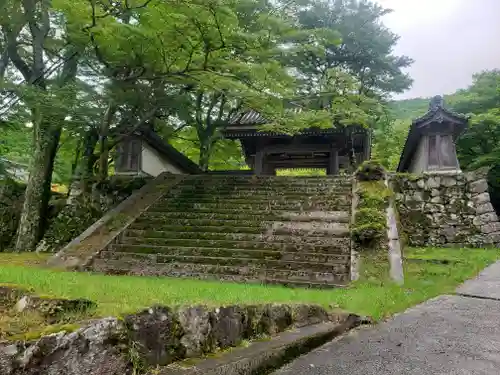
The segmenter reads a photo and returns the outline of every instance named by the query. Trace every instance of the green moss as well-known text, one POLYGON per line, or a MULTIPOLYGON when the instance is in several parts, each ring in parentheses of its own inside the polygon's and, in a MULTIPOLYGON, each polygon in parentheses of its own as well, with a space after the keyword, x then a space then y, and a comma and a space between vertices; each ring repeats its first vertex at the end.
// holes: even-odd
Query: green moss
POLYGON ((377 161, 373 160, 369 160, 361 164, 356 172, 356 177, 358 181, 380 181, 385 179, 386 173, 385 169, 382 164, 377 161))
POLYGON ((388 206, 390 198, 392 194, 383 181, 366 181, 358 183, 357 194, 359 198, 358 208, 355 215, 355 220, 352 226, 351 235, 356 245, 360 251, 368 249, 376 249, 380 244, 380 240, 385 237, 386 229, 386 209, 388 206))
POLYGON ((44 336, 61 332, 71 333, 76 331, 82 327, 78 324, 60 324, 58 325, 51 325, 44 328, 40 330, 36 330, 20 334, 13 335, 6 338, 10 341, 34 341, 39 339, 44 336))

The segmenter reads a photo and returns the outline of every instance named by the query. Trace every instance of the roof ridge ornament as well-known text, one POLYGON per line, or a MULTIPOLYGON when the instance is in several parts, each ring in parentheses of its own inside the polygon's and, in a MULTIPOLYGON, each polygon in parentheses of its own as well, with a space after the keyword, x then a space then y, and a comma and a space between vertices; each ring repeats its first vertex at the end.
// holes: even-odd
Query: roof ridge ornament
POLYGON ((440 108, 444 108, 444 100, 442 96, 440 95, 436 95, 438 96, 434 96, 430 101, 429 106, 429 111, 434 111, 440 108))

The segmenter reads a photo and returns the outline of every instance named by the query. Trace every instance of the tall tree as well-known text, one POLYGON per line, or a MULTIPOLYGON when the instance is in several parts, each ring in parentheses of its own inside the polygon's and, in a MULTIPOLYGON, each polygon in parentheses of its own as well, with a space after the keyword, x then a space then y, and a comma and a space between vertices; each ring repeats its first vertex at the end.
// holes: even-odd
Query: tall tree
POLYGON ((367 0, 314 0, 312 6, 300 11, 298 17, 301 27, 310 30, 320 28, 338 32, 337 40, 324 39, 324 49, 317 49, 317 43, 303 53, 297 54, 291 65, 297 69, 299 74, 303 79, 303 90, 307 92, 315 92, 322 91, 321 83, 329 70, 336 69, 346 72, 356 78, 358 93, 369 96, 386 97, 391 93, 398 93, 408 89, 412 82, 410 77, 402 71, 411 64, 412 60, 405 56, 395 56, 392 51, 399 38, 382 24, 382 17, 391 12, 377 4, 367 0))
POLYGON ((474 75, 472 85, 468 88, 459 91, 447 99, 452 108, 457 112, 471 115, 471 125, 464 135, 459 140, 457 146, 458 155, 463 168, 475 168, 487 165, 498 164, 500 159, 500 70, 491 70, 482 72, 474 75))
POLYGON ((10 13, 16 15, 11 22, 2 24, 2 31, 7 43, 9 59, 26 81, 22 88, 23 99, 31 110, 34 138, 34 149, 29 181, 25 194, 25 199, 18 232, 16 246, 17 250, 33 250, 41 237, 48 205, 53 167, 61 132, 61 128, 66 114, 61 109, 61 103, 75 97, 70 88, 76 76, 78 57, 82 47, 70 40, 69 34, 64 34, 61 39, 53 32, 58 23, 57 14, 53 13, 50 2, 42 0, 25 0, 11 4, 10 13), (62 61, 51 67, 44 50, 50 43, 57 45, 68 43, 58 51, 62 61), (30 47, 26 48, 26 40, 30 47))

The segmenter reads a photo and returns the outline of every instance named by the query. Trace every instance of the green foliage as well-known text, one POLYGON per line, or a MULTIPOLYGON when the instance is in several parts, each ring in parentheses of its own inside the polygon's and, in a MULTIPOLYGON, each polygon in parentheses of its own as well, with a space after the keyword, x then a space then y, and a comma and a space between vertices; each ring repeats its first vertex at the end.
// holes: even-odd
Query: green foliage
POLYGON ((386 223, 386 209, 389 203, 390 191, 385 185, 384 180, 372 181, 359 181, 356 193, 359 199, 354 222, 352 226, 351 234, 357 248, 360 251, 372 250, 377 251, 383 246, 381 240, 385 237, 387 228, 386 223))
POLYGON ((460 90, 449 99, 450 103, 455 111, 462 113, 472 115, 471 119, 470 126, 466 133, 459 139, 457 146, 458 155, 462 168, 469 169, 476 169, 483 166, 490 166, 497 163, 500 155, 500 70, 493 70, 476 74, 473 78, 473 83, 468 89, 460 90))

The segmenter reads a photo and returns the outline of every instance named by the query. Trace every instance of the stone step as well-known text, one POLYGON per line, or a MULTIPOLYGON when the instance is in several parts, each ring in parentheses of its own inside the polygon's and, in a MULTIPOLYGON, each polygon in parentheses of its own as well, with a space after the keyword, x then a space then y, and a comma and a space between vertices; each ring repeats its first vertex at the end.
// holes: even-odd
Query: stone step
POLYGON ((130 262, 139 262, 146 267, 149 265, 176 264, 194 264, 208 266, 248 267, 253 268, 272 270, 302 271, 306 269, 311 272, 344 273, 348 273, 348 265, 345 261, 342 263, 335 263, 299 262, 295 261, 273 260, 258 258, 222 257, 208 256, 184 255, 147 254, 141 253, 126 253, 116 252, 117 247, 113 247, 111 251, 101 252, 101 258, 109 260, 116 260, 130 262))
POLYGON ((138 220, 131 224, 130 229, 136 229, 147 230, 151 228, 162 231, 185 232, 195 233, 200 232, 227 233, 278 234, 287 234, 299 236, 332 236, 343 237, 348 236, 350 232, 348 224, 344 223, 303 222, 274 222, 268 225, 264 223, 258 226, 232 225, 171 225, 157 221, 146 220, 142 222, 138 220))
POLYGON ((294 194, 284 193, 271 193, 267 194, 241 191, 225 192, 174 192, 170 191, 161 198, 160 201, 176 200, 189 201, 194 201, 192 200, 207 202, 234 200, 235 201, 252 199, 252 202, 269 201, 296 201, 313 200, 325 201, 335 199, 350 199, 350 191, 329 192, 309 193, 298 193, 294 194))
POLYGON ((209 181, 218 182, 249 183, 257 184, 256 183, 268 184, 279 183, 288 184, 295 183, 299 184, 324 182, 333 183, 344 183, 351 180, 351 176, 316 176, 306 177, 272 176, 251 176, 207 175, 192 175, 186 177, 181 183, 198 182, 211 182, 209 181))
POLYGON ((226 202, 222 201, 218 203, 210 203, 190 201, 173 201, 159 202, 154 205, 154 210, 158 211, 201 210, 218 210, 222 209, 243 212, 247 212, 255 210, 260 211, 312 211, 332 211, 336 210, 341 211, 349 211, 351 207, 351 203, 346 199, 339 201, 309 202, 305 201, 299 202, 251 202, 251 198, 236 203, 232 202, 226 202))
POLYGON ((241 213, 232 211, 226 212, 221 212, 205 210, 195 210, 187 212, 185 211, 174 211, 166 212, 152 208, 141 216, 147 217, 162 218, 165 220, 190 220, 194 219, 203 220, 217 220, 230 221, 234 220, 243 221, 306 221, 314 221, 337 222, 348 223, 350 220, 350 213, 346 211, 322 211, 300 212, 274 211, 272 212, 266 211, 247 213, 241 213))
POLYGON ((133 244, 127 241, 121 244, 114 244, 110 246, 108 251, 119 253, 154 254, 161 254, 175 256, 194 256, 224 258, 238 257, 236 258, 274 260, 298 262, 306 262, 330 264, 344 264, 350 261, 350 255, 347 253, 342 254, 341 252, 336 253, 324 251, 325 252, 308 253, 304 251, 294 251, 290 252, 270 250, 236 248, 220 248, 196 246, 188 247, 165 246, 150 244, 133 244))
MULTIPOLYGON (((196 219, 194 218, 173 218, 159 214, 149 213, 145 213, 136 220, 136 223, 141 224, 149 224, 155 227, 163 225, 196 226, 237 226, 267 228, 271 227, 276 223, 286 222, 291 225, 293 223, 311 223, 311 225, 323 223, 340 223, 336 220, 324 220, 318 221, 317 219, 301 220, 286 218, 282 220, 262 220, 257 217, 244 219, 225 219, 203 218, 196 219)), ((342 221, 342 223, 348 223, 348 218, 342 221)))
POLYGON ((225 196, 227 195, 222 195, 206 196, 193 196, 165 197, 159 200, 158 204, 174 202, 179 204, 188 203, 213 203, 236 204, 247 204, 251 203, 258 204, 265 204, 278 206, 281 204, 300 204, 309 203, 328 204, 337 202, 342 203, 350 202, 350 197, 346 195, 327 195, 313 196, 301 195, 294 198, 289 198, 281 196, 273 198, 265 197, 260 197, 257 195, 250 195, 246 197, 225 196))
POLYGON ((182 194, 221 194, 225 195, 230 194, 238 194, 242 195, 249 194, 256 194, 266 196, 295 196, 304 194, 308 195, 331 194, 345 194, 351 192, 351 186, 341 187, 337 186, 318 188, 307 187, 303 188, 291 188, 287 187, 283 188, 278 188, 262 187, 264 188, 241 186, 243 187, 232 186, 217 186, 213 187, 201 186, 176 186, 169 190, 173 195, 182 194))
POLYGON ((202 274, 209 275, 219 275, 234 276, 243 281, 249 281, 260 282, 270 279, 288 280, 289 282, 337 284, 345 282, 349 280, 349 273, 339 274, 325 272, 281 270, 275 270, 262 268, 242 267, 214 265, 183 263, 149 264, 145 264, 143 260, 114 260, 95 258, 91 267, 96 272, 101 272, 109 274, 124 275, 180 277, 191 277, 202 274))
POLYGON ((349 253, 350 245, 350 237, 315 237, 311 236, 303 237, 296 237, 284 235, 262 235, 235 233, 231 234, 225 233, 207 233, 197 232, 195 239, 192 232, 178 233, 180 232, 159 231, 151 229, 145 230, 140 230, 128 229, 122 239, 122 243, 137 244, 147 244, 163 246, 210 247, 248 249, 272 250, 290 252, 300 251, 322 253, 349 253))

